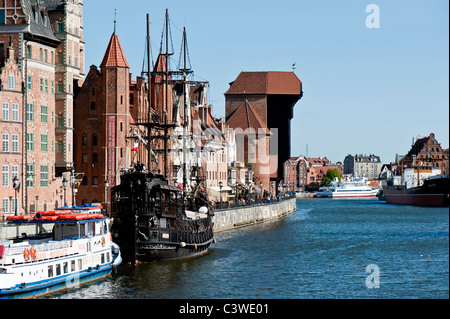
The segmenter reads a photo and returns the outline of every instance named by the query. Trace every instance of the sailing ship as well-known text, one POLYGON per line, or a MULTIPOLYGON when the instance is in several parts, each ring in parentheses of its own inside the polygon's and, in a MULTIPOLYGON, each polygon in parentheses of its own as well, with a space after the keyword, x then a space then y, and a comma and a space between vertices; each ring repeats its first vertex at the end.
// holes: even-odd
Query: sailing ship
POLYGON ((13 235, 4 240, 0 241, 0 299, 29 298, 35 298, 66 289, 75 288, 82 284, 105 278, 115 272, 122 261, 119 246, 112 241, 109 225, 110 220, 101 213, 101 206, 85 205, 81 206, 59 208, 52 211, 45 211, 32 214, 7 217, 8 227, 13 235))
POLYGON ((164 77, 165 83, 165 114, 157 116, 150 106, 146 120, 134 124, 147 128, 147 137, 140 136, 134 129, 131 137, 147 146, 147 165, 138 162, 131 168, 122 169, 120 180, 120 184, 111 189, 111 212, 114 219, 112 230, 114 241, 120 245, 124 261, 133 262, 183 258, 201 255, 208 251, 209 246, 215 242, 213 229, 214 223, 214 214, 209 206, 207 195, 202 184, 204 179, 198 166, 192 164, 193 153, 187 154, 192 145, 192 136, 189 99, 190 85, 197 83, 188 80, 188 74, 192 72, 186 65, 186 32, 184 28, 183 35, 184 67, 177 71, 169 71, 168 59, 171 54, 168 50, 168 13, 166 9, 166 37, 165 70, 161 72, 150 72, 150 50, 149 17, 147 13, 147 49, 148 101, 152 101, 151 75, 164 77), (174 186, 168 180, 168 149, 169 131, 180 130, 181 150, 183 155, 180 164, 182 164, 183 182, 174 186), (169 76, 175 76, 169 80, 184 96, 183 101, 184 106, 181 110, 174 107, 172 120, 167 117, 169 76), (152 150, 152 142, 159 138, 163 140, 164 174, 159 173, 156 169, 152 169, 152 163, 158 159, 156 155, 160 150, 152 150))

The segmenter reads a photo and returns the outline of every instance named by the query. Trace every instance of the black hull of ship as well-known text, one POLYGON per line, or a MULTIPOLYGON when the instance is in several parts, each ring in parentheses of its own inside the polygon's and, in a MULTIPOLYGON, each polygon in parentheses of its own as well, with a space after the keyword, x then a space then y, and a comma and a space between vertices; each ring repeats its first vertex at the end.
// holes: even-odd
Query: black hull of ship
POLYGON ((199 207, 207 208, 202 201, 193 205, 183 199, 178 188, 168 185, 167 181, 160 175, 138 172, 121 175, 122 183, 112 190, 111 209, 114 222, 111 229, 114 242, 120 246, 123 261, 128 263, 145 262, 156 260, 166 260, 193 257, 206 253, 210 245, 215 242, 213 228, 213 213, 206 208, 207 213, 199 213, 199 207))
MULTIPOLYGON (((120 228, 113 224, 113 229, 115 236, 115 241, 121 248, 122 260, 127 263, 148 262, 158 260, 169 260, 187 258, 199 256, 207 253, 209 248, 216 241, 212 232, 204 233, 204 237, 208 238, 204 242, 186 243, 182 241, 178 242, 152 241, 143 240, 139 232, 142 232, 142 228, 124 227, 120 228), (134 234, 136 232, 136 237, 130 235, 134 234)), ((178 229, 174 230, 164 229, 164 231, 171 232, 178 232, 178 229)), ((210 228, 212 229, 214 223, 210 222, 210 228)), ((162 230, 152 229, 152 231, 160 231, 162 230)), ((193 234, 188 234, 187 236, 196 236, 193 234)))
POLYGON ((208 252, 208 247, 212 244, 213 240, 206 242, 206 243, 182 247, 177 243, 173 244, 159 243, 155 243, 151 242, 147 243, 143 242, 138 244, 138 254, 137 252, 138 261, 144 262, 148 262, 158 260, 170 260, 188 258, 200 256, 208 252))
POLYGON ((419 206, 436 207, 444 207, 449 206, 449 179, 448 175, 445 175, 440 178, 425 180, 423 186, 406 189, 404 186, 383 186, 383 191, 386 202, 390 204, 419 206))

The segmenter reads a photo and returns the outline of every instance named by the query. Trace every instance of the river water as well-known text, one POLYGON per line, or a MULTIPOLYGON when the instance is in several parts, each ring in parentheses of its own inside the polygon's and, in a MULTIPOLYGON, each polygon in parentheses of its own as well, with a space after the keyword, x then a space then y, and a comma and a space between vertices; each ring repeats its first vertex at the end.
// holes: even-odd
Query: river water
POLYGON ((46 298, 107 299, 160 299, 229 299, 351 299, 358 298, 405 299, 418 298, 449 299, 449 208, 431 208, 390 205, 376 199, 297 199, 297 212, 280 220, 216 234, 217 242, 206 255, 192 259, 143 263, 136 266, 124 264, 118 267, 118 273, 102 281, 52 295, 46 298))

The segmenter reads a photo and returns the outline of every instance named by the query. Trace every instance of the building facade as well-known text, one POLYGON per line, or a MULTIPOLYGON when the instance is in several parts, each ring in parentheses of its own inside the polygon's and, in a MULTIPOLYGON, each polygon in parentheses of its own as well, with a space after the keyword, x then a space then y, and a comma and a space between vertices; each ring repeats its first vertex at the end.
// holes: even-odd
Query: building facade
POLYGON ((430 166, 434 169, 437 169, 441 171, 441 174, 449 174, 449 158, 448 149, 443 149, 436 139, 434 133, 430 133, 430 135, 426 137, 418 137, 412 145, 410 151, 400 160, 401 168, 408 168, 418 164, 430 166))
POLYGON ((281 188, 282 191, 310 191, 318 189, 320 186, 323 178, 327 173, 329 169, 337 169, 342 175, 342 167, 339 165, 331 163, 327 158, 307 158, 301 155, 297 157, 292 157, 284 163, 284 180, 282 181, 281 188))
POLYGON ((378 180, 381 172, 382 164, 379 156, 373 155, 357 155, 353 156, 349 154, 345 157, 343 165, 344 165, 344 174, 348 174, 353 175, 359 177, 364 177, 370 180, 378 180))
POLYGON ((82 80, 84 53, 82 35, 82 0, 40 0, 5 0, 0 5, 0 66, 2 70, 2 78, 8 74, 2 84, 0 95, 3 113, 1 127, 4 144, 0 157, 4 158, 6 154, 14 153, 15 161, 3 162, 2 169, 4 182, 0 192, 2 200, 2 211, 6 214, 32 212, 51 209, 71 201, 71 191, 66 191, 62 181, 70 179, 69 172, 73 166, 73 149, 71 133, 73 129, 73 108, 71 102, 75 88, 74 81, 82 80), (5 205, 14 192, 14 200, 18 205, 5 205), (18 181, 13 192, 12 180, 16 176, 18 181), (17 146, 21 157, 16 155, 17 146), (14 103, 12 94, 17 96, 14 103))
POLYGON ((251 165, 257 186, 262 182, 264 190, 278 189, 278 184, 283 178, 283 163, 290 158, 290 121, 293 117, 293 108, 296 103, 303 95, 301 82, 293 72, 241 72, 235 80, 225 94, 226 104, 226 125, 236 130, 236 145, 237 159, 251 165), (271 186, 273 181, 276 187, 271 186))

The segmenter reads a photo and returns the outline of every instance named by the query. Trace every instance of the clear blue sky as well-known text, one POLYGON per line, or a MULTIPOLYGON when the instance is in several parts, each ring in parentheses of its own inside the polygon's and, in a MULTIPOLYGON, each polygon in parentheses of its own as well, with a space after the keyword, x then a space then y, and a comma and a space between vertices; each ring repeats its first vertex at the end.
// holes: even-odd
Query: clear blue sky
POLYGON ((308 143, 309 156, 327 157, 333 161, 342 161, 347 154, 377 154, 385 164, 394 160, 395 153, 404 154, 410 149, 412 138, 434 132, 442 147, 449 148, 449 2, 444 0, 407 1, 403 0, 326 0, 316 1, 284 0, 272 1, 262 0, 218 1, 182 0, 154 1, 84 0, 84 24, 86 72, 92 64, 98 66, 101 62, 113 30, 114 9, 117 9, 117 31, 134 78, 141 73, 145 49, 146 13, 150 13, 152 46, 154 58, 158 52, 164 22, 165 8, 169 9, 174 50, 172 66, 176 67, 179 58, 183 25, 187 28, 190 59, 196 79, 210 81, 209 98, 215 116, 225 116, 225 91, 241 71, 291 71, 292 63, 297 63, 295 72, 303 83, 304 97, 296 104, 291 125, 291 156, 304 154, 308 143), (380 10, 380 28, 366 28, 366 7, 370 4, 377 4, 380 10))

